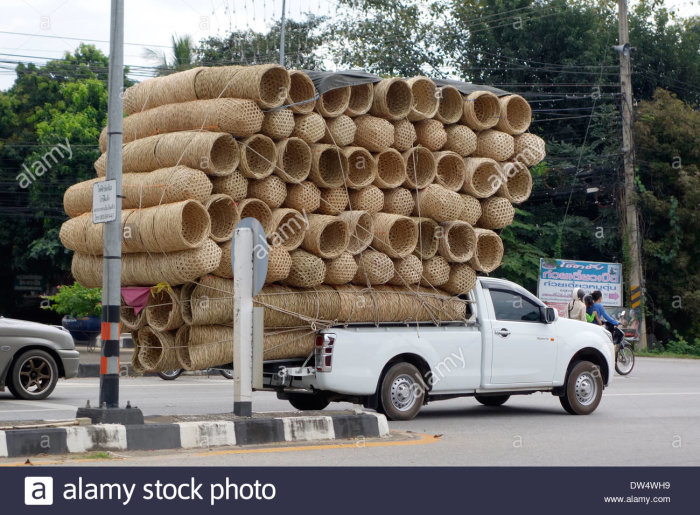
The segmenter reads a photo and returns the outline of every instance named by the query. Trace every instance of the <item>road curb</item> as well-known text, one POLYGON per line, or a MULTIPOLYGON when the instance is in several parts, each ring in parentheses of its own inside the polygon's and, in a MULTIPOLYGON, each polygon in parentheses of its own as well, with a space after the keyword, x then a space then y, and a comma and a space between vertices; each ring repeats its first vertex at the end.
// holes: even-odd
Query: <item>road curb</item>
POLYGON ((184 449, 207 448, 221 446, 241 446, 274 443, 384 437, 390 433, 385 415, 366 412, 355 414, 339 414, 258 418, 244 418, 232 420, 199 421, 134 425, 104 424, 60 428, 0 430, 0 457, 21 457, 45 454, 81 453, 100 450, 109 451, 184 449))

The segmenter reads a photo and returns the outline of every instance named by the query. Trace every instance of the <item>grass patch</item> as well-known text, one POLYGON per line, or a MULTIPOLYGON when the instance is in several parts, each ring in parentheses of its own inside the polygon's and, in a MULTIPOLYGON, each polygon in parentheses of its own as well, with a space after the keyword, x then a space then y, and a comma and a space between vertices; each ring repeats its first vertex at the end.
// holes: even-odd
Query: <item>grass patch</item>
POLYGON ((69 458, 74 459, 96 459, 94 460, 103 459, 111 459, 112 457, 111 453, 107 451, 96 451, 91 453, 82 455, 72 456, 69 458))

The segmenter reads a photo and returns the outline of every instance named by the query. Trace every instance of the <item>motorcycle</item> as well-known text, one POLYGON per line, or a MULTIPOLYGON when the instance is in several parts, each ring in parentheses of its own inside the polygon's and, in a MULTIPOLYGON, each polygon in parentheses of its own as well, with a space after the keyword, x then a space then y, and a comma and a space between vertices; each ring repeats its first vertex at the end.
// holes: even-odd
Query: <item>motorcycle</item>
MULTIPOLYGON (((175 369, 167 371, 157 372, 157 374, 161 379, 166 380, 174 380, 178 378, 184 371, 184 369, 175 369)), ((212 372, 217 372, 227 379, 233 379, 233 373, 232 369, 220 368, 212 368, 207 370, 207 373, 212 372)))
POLYGON ((618 326, 613 326, 610 324, 606 324, 606 326, 613 336, 613 342, 616 347, 616 354, 615 369, 619 375, 628 375, 634 367, 635 363, 635 357, 632 343, 627 339, 624 331, 618 326))

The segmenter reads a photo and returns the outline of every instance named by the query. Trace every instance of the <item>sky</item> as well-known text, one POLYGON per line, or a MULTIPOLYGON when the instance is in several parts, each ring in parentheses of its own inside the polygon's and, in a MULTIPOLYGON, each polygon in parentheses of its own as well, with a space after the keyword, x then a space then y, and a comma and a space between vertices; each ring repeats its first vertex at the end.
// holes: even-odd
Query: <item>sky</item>
MULTIPOLYGON (((72 52, 81 41, 94 44, 108 55, 110 0, 2 0, 0 22, 0 91, 11 87, 15 77, 14 70, 17 61, 43 63, 48 59, 61 57, 66 51, 72 52)), ((169 50, 172 34, 189 35, 196 41, 211 36, 224 35, 231 30, 250 28, 260 31, 264 30, 281 17, 282 0, 125 0, 125 65, 154 66, 144 55, 144 49, 169 50)), ((332 16, 337 9, 335 0, 286 0, 287 17, 300 20, 306 12, 332 16)), ((700 15, 700 0, 666 0, 666 5, 675 9, 681 16, 700 15)), ((144 77, 131 77, 139 80, 144 77)))

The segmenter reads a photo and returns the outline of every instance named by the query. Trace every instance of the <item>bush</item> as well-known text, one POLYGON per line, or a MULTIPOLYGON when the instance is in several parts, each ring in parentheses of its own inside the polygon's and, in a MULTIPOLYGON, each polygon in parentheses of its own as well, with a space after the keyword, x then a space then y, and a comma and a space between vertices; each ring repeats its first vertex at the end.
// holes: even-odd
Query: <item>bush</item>
POLYGON ((72 285, 63 285, 58 287, 58 294, 50 296, 42 296, 51 302, 48 306, 42 306, 43 309, 48 309, 56 312, 62 315, 68 315, 78 318, 89 316, 100 316, 102 307, 101 302, 101 288, 85 288, 76 282, 72 285))

